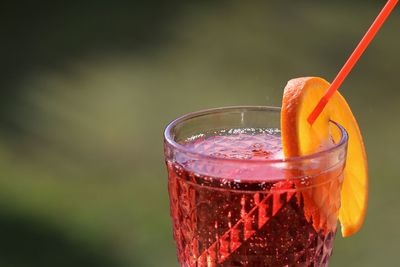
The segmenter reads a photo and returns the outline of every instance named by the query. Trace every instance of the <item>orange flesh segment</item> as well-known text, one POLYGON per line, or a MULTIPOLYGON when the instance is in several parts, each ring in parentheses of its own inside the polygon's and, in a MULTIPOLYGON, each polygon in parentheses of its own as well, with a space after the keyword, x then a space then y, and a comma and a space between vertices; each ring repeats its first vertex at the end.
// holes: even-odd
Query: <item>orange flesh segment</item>
MULTIPOLYGON (((341 225, 342 235, 346 237, 356 233, 361 227, 364 220, 367 206, 368 190, 368 170, 365 150, 361 134, 357 123, 345 99, 337 92, 332 96, 327 105, 312 126, 307 121, 308 116, 329 87, 329 83, 323 79, 315 77, 304 77, 290 80, 285 88, 283 99, 281 115, 281 125, 283 149, 285 157, 289 157, 300 156, 314 153, 320 149, 321 144, 324 144, 330 138, 330 125, 329 120, 333 120, 345 128, 349 136, 347 157, 343 183, 341 193, 341 206, 339 210, 339 218, 341 225)), ((334 131, 333 135, 340 134, 334 131)))

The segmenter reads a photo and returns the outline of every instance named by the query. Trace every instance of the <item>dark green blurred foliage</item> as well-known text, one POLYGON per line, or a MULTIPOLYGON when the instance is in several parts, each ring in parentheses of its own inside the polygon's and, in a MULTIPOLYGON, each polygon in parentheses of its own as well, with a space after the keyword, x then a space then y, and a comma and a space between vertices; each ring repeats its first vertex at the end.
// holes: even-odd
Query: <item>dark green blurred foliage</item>
MULTIPOLYGON (((54 69, 52 68, 64 69, 66 63, 72 62, 86 56, 97 55, 106 52, 124 53, 129 52, 136 53, 140 51, 157 48, 159 44, 168 39, 168 34, 164 29, 164 25, 169 22, 183 7, 176 1, 130 1, 114 2, 104 1, 72 3, 68 1, 53 3, 28 2, 23 4, 15 1, 2 6, 0 13, 1 25, 1 46, 0 56, 2 60, 0 67, 3 85, 13 84, 19 81, 22 75, 37 68, 54 69)), ((5 96, 3 94, 0 117, 9 123, 8 127, 16 127, 5 114, 14 104, 8 101, 10 97, 14 99, 21 93, 18 87, 5 88, 5 96)))
MULTIPOLYGON (((10 267, 53 266, 127 266, 177 266, 169 216, 166 174, 162 152, 162 132, 167 123, 178 116, 188 112, 206 108, 231 105, 280 105, 283 85, 292 77, 313 75, 332 80, 385 1, 276 1, 272 3, 264 1, 167 1, 118 2, 99 1, 95 3, 9 4, 0 8, 0 75, 0 266, 10 267)), ((400 115, 399 103, 398 64, 400 60, 399 9, 396 9, 341 89, 351 105, 363 131, 370 164, 370 203, 367 220, 362 231, 350 239, 337 238, 331 266, 391 266, 397 263, 397 245, 400 239, 398 203, 400 183, 397 175, 400 127, 396 120, 400 115)))
POLYGON ((80 266, 106 267, 117 265, 116 261, 106 249, 95 251, 91 248, 73 240, 72 240, 59 229, 55 229, 54 225, 44 222, 39 222, 34 220, 28 216, 9 212, 2 211, 0 214, 0 234, 2 238, 2 242, 0 242, 0 265, 5 267, 18 266, 33 266, 37 267, 46 266, 57 266, 61 267, 80 266))

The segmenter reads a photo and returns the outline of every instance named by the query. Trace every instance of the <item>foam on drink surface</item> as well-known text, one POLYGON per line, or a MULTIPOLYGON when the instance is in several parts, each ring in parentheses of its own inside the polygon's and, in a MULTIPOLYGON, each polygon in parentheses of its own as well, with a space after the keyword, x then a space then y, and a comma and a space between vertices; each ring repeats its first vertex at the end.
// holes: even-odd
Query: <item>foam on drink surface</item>
POLYGON ((276 129, 260 129, 249 128, 245 129, 234 129, 218 131, 209 136, 204 134, 189 138, 183 143, 184 146, 191 150, 204 155, 217 158, 232 159, 254 160, 271 159, 279 159, 283 158, 282 148, 282 144, 280 136, 280 131, 276 129))
MULTIPOLYGON (((181 142, 189 151, 194 152, 195 156, 177 152, 176 160, 182 167, 194 173, 196 177, 202 177, 205 183, 195 180, 201 184, 207 184, 207 179, 214 182, 220 182, 220 187, 225 187, 234 186, 231 181, 241 182, 250 181, 262 183, 263 181, 280 180, 285 178, 284 168, 285 162, 270 164, 267 161, 283 159, 282 147, 280 133, 279 129, 261 129, 247 128, 245 129, 235 129, 215 131, 210 133, 200 134, 186 139, 181 142)), ((239 183, 238 186, 244 185, 239 183)), ((216 187, 216 183, 212 184, 216 187)))

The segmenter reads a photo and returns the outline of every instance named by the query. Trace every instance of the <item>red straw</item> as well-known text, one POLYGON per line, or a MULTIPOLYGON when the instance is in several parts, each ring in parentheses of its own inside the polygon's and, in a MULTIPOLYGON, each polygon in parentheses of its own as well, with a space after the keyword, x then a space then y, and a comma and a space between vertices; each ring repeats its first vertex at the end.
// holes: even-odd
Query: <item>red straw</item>
POLYGON ((311 113, 308 118, 308 122, 312 125, 315 121, 326 105, 332 96, 341 85, 344 80, 375 36, 378 31, 392 11, 398 2, 398 0, 388 0, 388 1, 367 32, 362 39, 356 48, 335 78, 331 85, 320 100, 317 105, 311 113))

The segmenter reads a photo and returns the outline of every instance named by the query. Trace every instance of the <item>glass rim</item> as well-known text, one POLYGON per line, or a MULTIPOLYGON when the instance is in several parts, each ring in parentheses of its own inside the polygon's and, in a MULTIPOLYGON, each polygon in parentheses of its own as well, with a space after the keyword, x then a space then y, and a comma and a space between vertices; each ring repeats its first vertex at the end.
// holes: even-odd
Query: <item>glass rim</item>
POLYGON ((229 158, 225 158, 203 154, 178 143, 173 138, 171 134, 173 128, 177 125, 191 119, 202 116, 219 113, 224 113, 228 111, 240 110, 247 111, 259 111, 280 112, 282 108, 271 106, 256 106, 246 105, 244 106, 230 106, 206 109, 188 113, 177 118, 169 123, 165 129, 164 134, 164 138, 167 143, 175 149, 186 154, 192 155, 196 157, 203 158, 210 160, 234 162, 259 163, 268 163, 272 164, 279 163, 288 163, 314 159, 338 150, 347 145, 348 138, 348 134, 345 128, 338 123, 332 120, 329 120, 341 131, 341 138, 339 142, 332 146, 314 153, 301 156, 297 156, 286 158, 262 159, 247 159, 229 158))

